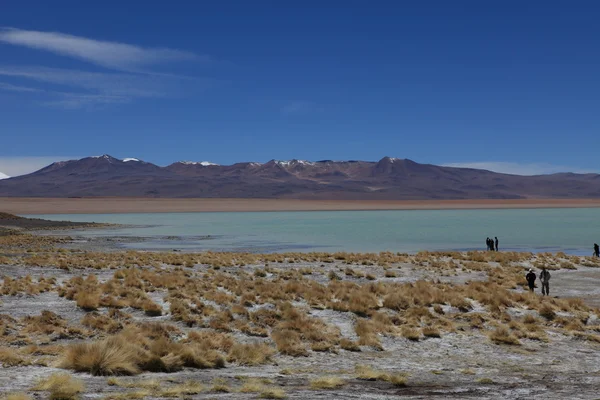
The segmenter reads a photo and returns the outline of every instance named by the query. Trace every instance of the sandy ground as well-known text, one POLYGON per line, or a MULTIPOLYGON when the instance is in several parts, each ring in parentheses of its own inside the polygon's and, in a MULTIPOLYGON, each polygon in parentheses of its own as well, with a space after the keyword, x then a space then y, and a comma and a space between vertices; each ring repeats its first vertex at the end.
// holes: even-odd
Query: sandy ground
POLYGON ((0 198, 0 211, 16 214, 79 214, 172 212, 277 211, 321 211, 356 210, 461 209, 498 209, 521 208, 579 208, 600 207, 600 199, 535 199, 501 200, 431 200, 385 201, 335 200, 300 200, 278 199, 181 199, 147 198, 0 198))

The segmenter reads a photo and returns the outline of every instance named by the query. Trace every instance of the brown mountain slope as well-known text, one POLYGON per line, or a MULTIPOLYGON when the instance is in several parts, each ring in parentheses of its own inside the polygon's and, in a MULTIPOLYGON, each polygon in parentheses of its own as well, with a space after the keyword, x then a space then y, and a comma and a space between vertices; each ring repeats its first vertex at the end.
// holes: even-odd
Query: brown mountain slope
POLYGON ((417 163, 411 160, 386 157, 377 162, 355 161, 270 161, 266 163, 241 163, 225 166, 178 162, 164 167, 137 160, 124 161, 105 155, 55 163, 31 174, 0 181, 0 196, 13 197, 60 197, 137 196, 147 197, 250 198, 341 199, 377 199, 381 200, 422 199, 592 198, 600 198, 600 175, 570 173, 533 176, 518 176, 473 169, 444 167, 417 163))

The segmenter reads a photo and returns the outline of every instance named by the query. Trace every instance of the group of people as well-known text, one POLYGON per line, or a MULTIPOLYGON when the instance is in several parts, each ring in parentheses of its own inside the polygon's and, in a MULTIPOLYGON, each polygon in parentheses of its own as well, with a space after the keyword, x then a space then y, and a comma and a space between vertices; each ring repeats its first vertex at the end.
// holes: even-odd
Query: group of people
POLYGON ((499 242, 497 237, 496 237, 493 239, 492 239, 488 237, 486 240, 487 250, 490 251, 498 251, 498 244, 499 242))
MULTIPOLYGON (((544 266, 541 271, 539 277, 542 284, 542 295, 549 295, 549 281, 551 277, 550 273, 544 266)), ((530 268, 526 276, 526 278, 530 291, 534 293, 535 283, 537 278, 535 273, 530 268)))
MULTIPOLYGON (((551 276, 550 272, 543 266, 539 276, 542 286, 542 295, 549 295, 549 283, 551 276)), ((538 278, 532 268, 527 272, 526 277, 530 292, 534 292, 536 279, 538 278)), ((487 250, 490 251, 498 251, 498 238, 496 237, 492 239, 488 237, 486 240, 487 250)), ((594 243, 594 251, 593 255, 596 257, 600 257, 600 246, 596 243, 594 243)))

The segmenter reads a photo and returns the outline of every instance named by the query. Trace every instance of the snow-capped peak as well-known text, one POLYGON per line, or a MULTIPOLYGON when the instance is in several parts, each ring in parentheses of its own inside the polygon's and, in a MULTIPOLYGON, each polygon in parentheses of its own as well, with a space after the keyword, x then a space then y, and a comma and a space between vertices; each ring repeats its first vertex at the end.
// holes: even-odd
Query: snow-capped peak
POLYGON ((293 159, 294 160, 284 161, 275 161, 278 165, 282 166, 299 165, 314 165, 314 163, 312 162, 307 161, 303 160, 299 160, 293 159))
POLYGON ((214 163, 206 161, 198 162, 186 161, 182 161, 179 163, 186 165, 193 165, 210 166, 214 166, 219 165, 214 163))
POLYGON ((5 179, 7 179, 11 177, 1 172, 0 173, 0 180, 5 179))
POLYGON ((126 158, 121 161, 125 162, 138 162, 141 160, 134 158, 126 158))

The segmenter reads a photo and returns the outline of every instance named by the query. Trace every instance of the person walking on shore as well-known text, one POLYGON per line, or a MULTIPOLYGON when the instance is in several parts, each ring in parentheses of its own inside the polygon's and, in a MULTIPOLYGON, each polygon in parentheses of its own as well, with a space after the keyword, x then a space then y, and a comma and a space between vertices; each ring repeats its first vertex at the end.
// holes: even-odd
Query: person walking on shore
POLYGON ((594 256, 599 257, 600 257, 600 246, 596 243, 594 243, 594 256))
POLYGON ((540 275, 540 280, 542 284, 542 294, 545 295, 549 295, 549 281, 551 277, 551 275, 549 271, 543 266, 540 275))
POLYGON ((534 292, 536 276, 532 269, 529 269, 529 271, 527 275, 526 274, 526 278, 529 288, 530 292, 534 292))
POLYGON ((498 246, 499 242, 497 237, 495 237, 495 251, 498 251, 498 246))

